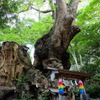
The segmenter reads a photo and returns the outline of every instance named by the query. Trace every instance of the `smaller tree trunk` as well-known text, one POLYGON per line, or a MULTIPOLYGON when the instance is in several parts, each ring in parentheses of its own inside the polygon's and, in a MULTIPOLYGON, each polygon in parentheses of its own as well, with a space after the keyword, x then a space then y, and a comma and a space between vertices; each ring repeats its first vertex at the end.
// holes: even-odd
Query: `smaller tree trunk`
POLYGON ((39 69, 42 70, 48 67, 60 68, 69 69, 70 67, 69 53, 66 52, 67 49, 70 43, 70 42, 73 38, 80 30, 79 26, 75 25, 73 25, 73 21, 75 17, 78 4, 80 0, 71 0, 71 2, 67 5, 65 1, 66 0, 56 0, 56 3, 58 7, 57 6, 56 13, 55 12, 56 16, 56 17, 54 25, 51 29, 49 33, 43 36, 42 38, 38 39, 35 45, 35 52, 34 56, 35 60, 34 62, 34 66, 39 69))

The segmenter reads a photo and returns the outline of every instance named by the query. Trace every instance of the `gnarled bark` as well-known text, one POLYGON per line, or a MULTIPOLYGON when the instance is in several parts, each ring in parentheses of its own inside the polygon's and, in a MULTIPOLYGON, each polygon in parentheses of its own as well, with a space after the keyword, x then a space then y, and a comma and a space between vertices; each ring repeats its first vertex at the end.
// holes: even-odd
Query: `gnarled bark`
POLYGON ((11 42, 5 41, 7 42, 3 42, 2 46, 0 48, 0 85, 13 85, 13 80, 14 82, 15 78, 20 78, 23 71, 27 70, 29 67, 30 69, 31 63, 29 59, 28 60, 27 52, 28 48, 25 46, 19 44, 15 42, 11 42))
POLYGON ((75 16, 78 4, 80 0, 71 0, 70 4, 67 5, 65 1, 66 0, 56 0, 56 3, 58 6, 56 10, 56 17, 54 25, 48 34, 44 35, 42 38, 38 39, 35 45, 35 54, 34 59, 35 57, 34 65, 35 67, 40 69, 41 70, 47 67, 51 67, 60 68, 69 69, 70 67, 69 55, 66 51, 70 43, 70 42, 73 38, 80 30, 79 26, 75 25, 73 25, 73 23, 75 16))

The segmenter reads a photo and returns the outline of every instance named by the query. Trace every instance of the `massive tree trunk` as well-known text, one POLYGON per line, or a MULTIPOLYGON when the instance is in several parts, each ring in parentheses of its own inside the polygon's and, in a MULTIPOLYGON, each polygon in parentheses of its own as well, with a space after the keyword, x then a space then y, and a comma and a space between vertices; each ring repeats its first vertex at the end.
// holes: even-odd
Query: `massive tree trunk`
POLYGON ((31 67, 31 63, 29 59, 28 60, 27 52, 28 48, 25 46, 24 46, 12 41, 13 42, 11 42, 5 41, 7 42, 3 42, 2 46, 0 48, 0 86, 12 86, 15 84, 13 83, 16 78, 21 78, 21 74, 31 67))
POLYGON ((32 67, 30 58, 27 53, 28 47, 25 46, 12 41, 7 41, 2 43, 2 46, 0 46, 0 100, 10 100, 23 98, 27 98, 31 95, 29 94, 36 94, 31 98, 38 98, 38 91, 39 89, 34 85, 38 84, 39 88, 49 87, 48 86, 48 82, 47 78, 43 77, 43 73, 38 70, 32 67))
POLYGON ((55 22, 53 27, 51 28, 50 32, 42 37, 43 38, 38 39, 35 45, 35 52, 34 56, 35 60, 34 62, 34 66, 39 69, 42 70, 48 67, 61 68, 68 69, 70 68, 69 53, 66 52, 67 49, 70 43, 70 42, 73 38, 80 30, 79 26, 75 25, 73 25, 73 22, 75 18, 76 12, 78 5, 78 4, 80 0, 71 0, 69 4, 66 4, 65 0, 56 0, 57 8, 55 12, 56 16, 55 22))

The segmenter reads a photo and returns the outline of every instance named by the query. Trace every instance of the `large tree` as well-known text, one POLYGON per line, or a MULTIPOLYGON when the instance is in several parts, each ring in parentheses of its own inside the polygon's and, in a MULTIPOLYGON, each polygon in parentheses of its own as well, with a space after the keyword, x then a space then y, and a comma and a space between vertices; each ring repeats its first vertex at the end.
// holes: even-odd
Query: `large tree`
POLYGON ((76 13, 78 6, 78 4, 80 0, 70 0, 70 1, 67 5, 65 0, 56 0, 56 8, 53 14, 55 14, 54 17, 55 15, 54 19, 55 17, 55 22, 49 33, 43 36, 42 38, 38 39, 35 45, 35 60, 34 65, 35 67, 41 69, 39 70, 44 69, 48 67, 60 68, 69 69, 70 67, 69 55, 66 51, 70 43, 70 42, 73 38, 80 30, 79 26, 73 24, 74 22, 74 18, 75 20, 76 13))

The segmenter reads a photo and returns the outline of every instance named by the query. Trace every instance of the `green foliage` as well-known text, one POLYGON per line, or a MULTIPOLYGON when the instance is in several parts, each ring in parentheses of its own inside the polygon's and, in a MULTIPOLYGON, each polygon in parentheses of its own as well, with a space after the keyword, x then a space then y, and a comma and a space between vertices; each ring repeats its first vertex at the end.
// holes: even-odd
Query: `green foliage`
POLYGON ((0 3, 0 28, 4 28, 7 27, 7 23, 11 22, 11 20, 16 20, 17 16, 16 13, 18 9, 18 6, 20 6, 20 4, 18 0, 1 0, 0 3))
MULTIPOLYGON (((100 73, 99 73, 95 75, 94 74, 93 80, 99 82, 100 82, 100 73)), ((98 70, 99 70, 99 69, 98 68, 98 70)))
POLYGON ((94 74, 100 73, 100 72, 99 68, 100 70, 100 66, 96 64, 87 64, 83 66, 83 68, 82 66, 80 70, 83 72, 90 73, 92 75, 96 75, 94 74))
POLYGON ((18 17, 19 12, 27 11, 30 9, 27 9, 31 6, 29 5, 35 5, 37 9, 40 9, 43 5, 44 7, 45 2, 42 0, 1 0, 0 3, 0 28, 6 28, 8 26, 10 29, 10 26, 15 25, 18 21, 19 20, 18 17))
POLYGON ((20 79, 18 78, 14 79, 18 82, 17 83, 18 88, 19 86, 23 86, 23 84, 27 82, 27 80, 29 77, 29 75, 25 75, 23 74, 20 79))
POLYGON ((96 84, 92 84, 86 87, 87 94, 88 93, 89 94, 91 98, 96 98, 100 97, 100 85, 96 84))
POLYGON ((48 94, 49 90, 41 90, 42 94, 42 96, 40 100, 48 100, 49 99, 48 94))
POLYGON ((45 2, 43 1, 45 0, 27 0, 32 3, 38 8, 42 7, 45 2))
MULTIPOLYGON (((77 24, 79 25, 82 24, 80 25, 85 25, 86 23, 93 24, 97 22, 98 22, 100 15, 99 14, 100 12, 99 7, 100 9, 100 4, 99 0, 91 0, 89 4, 90 5, 88 5, 84 8, 80 10, 77 14, 78 16, 77 17, 77 21, 78 19, 77 24)), ((100 21, 99 20, 99 22, 100 22, 100 21)))
POLYGON ((48 16, 42 19, 38 22, 34 22, 34 20, 30 19, 23 20, 23 21, 18 23, 16 27, 8 28, 6 28, 2 30, 1 30, 0 34, 1 32, 0 37, 0 41, 7 41, 5 40, 10 41, 14 41, 18 42, 22 44, 32 44, 39 38, 43 35, 49 32, 49 31, 53 24, 53 19, 50 17, 48 16))
MULTIPOLYGON (((96 64, 96 63, 98 64, 97 67, 100 63, 98 62, 100 58, 100 41, 99 43, 100 39, 100 27, 99 29, 100 25, 100 20, 98 20, 99 16, 100 9, 99 11, 100 2, 97 1, 99 0, 95 1, 97 0, 91 0, 90 4, 88 5, 84 8, 80 10, 79 11, 77 14, 77 19, 75 23, 79 25, 80 25, 81 29, 81 32, 75 36, 75 37, 71 42, 72 48, 72 49, 71 48, 68 48, 72 51, 73 48, 73 50, 75 53, 78 61, 77 61, 80 65, 80 59, 79 55, 83 56, 82 57, 82 59, 81 59, 83 64, 85 64, 85 66, 89 64, 89 63, 96 64), (95 13, 97 14, 94 14, 95 13)), ((73 63, 73 58, 72 61, 73 63)))
POLYGON ((30 94, 28 97, 22 97, 18 100, 35 100, 37 99, 32 99, 33 95, 30 94))
POLYGON ((80 99, 80 95, 78 91, 78 90, 77 88, 74 92, 75 96, 75 100, 79 100, 80 99))
MULTIPOLYGON (((80 10, 79 11, 77 14, 77 19, 75 23, 81 27, 81 32, 77 35, 75 37, 71 42, 71 44, 72 48, 69 47, 69 51, 73 51, 73 52, 69 52, 73 55, 72 53, 74 52, 76 59, 81 72, 91 73, 91 77, 87 80, 90 81, 86 83, 86 91, 90 96, 92 98, 96 98, 100 97, 100 80, 99 82, 100 74, 99 76, 100 72, 100 41, 99 43, 100 39, 100 19, 99 21, 100 13, 99 15, 100 11, 99 9, 100 7, 100 2, 97 0, 91 0, 89 4, 84 8, 80 10), (80 57, 81 54, 81 59, 80 57)), ((74 66, 76 64, 74 60, 73 61, 73 56, 71 56, 71 61, 74 66)))
POLYGON ((15 90, 19 90, 20 88, 20 93, 18 97, 17 96, 17 100, 35 100, 37 99, 33 99, 33 97, 34 95, 30 93, 31 94, 27 94, 27 89, 26 88, 28 84, 27 82, 30 77, 30 76, 26 74, 22 74, 21 78, 20 79, 18 78, 14 79, 16 80, 16 87, 17 89, 15 90))

